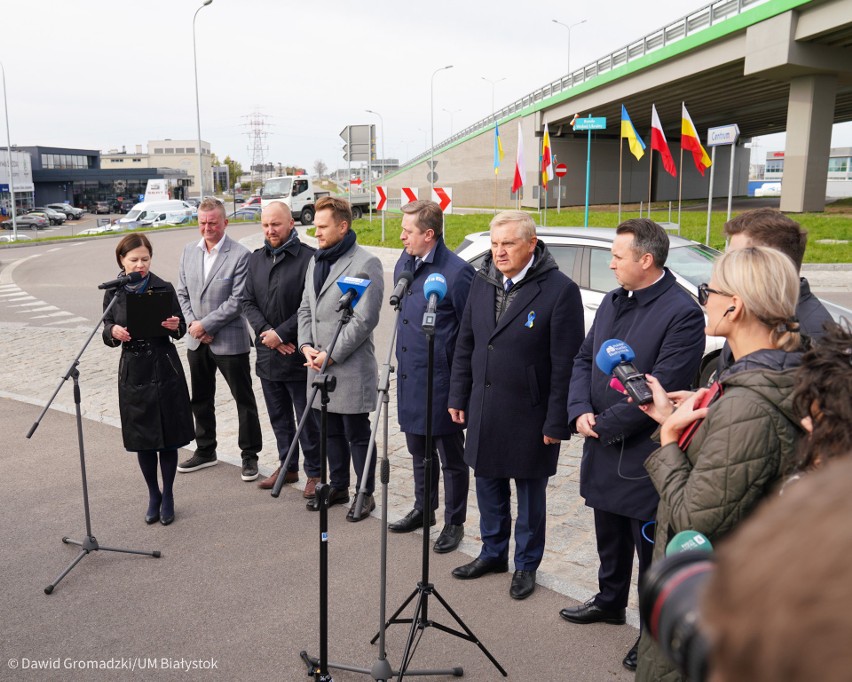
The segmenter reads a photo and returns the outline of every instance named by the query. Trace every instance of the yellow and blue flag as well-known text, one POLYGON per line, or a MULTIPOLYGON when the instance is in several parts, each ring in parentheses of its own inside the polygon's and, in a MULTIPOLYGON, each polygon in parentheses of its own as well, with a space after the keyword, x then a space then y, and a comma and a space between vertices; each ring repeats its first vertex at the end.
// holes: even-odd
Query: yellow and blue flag
POLYGON ((620 135, 621 139, 627 138, 630 150, 637 160, 640 160, 644 154, 646 146, 642 139, 639 137, 624 105, 621 106, 621 131, 620 135))
POLYGON ((494 153, 494 171, 495 175, 498 174, 499 167, 504 156, 504 152, 497 123, 495 123, 494 153))

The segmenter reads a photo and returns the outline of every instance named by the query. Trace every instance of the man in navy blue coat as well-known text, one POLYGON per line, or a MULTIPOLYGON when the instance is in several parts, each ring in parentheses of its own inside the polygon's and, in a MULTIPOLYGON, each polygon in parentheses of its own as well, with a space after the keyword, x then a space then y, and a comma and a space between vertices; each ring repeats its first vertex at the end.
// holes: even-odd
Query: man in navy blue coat
POLYGON ((579 287, 559 270, 543 242, 538 242, 532 218, 522 211, 505 211, 491 221, 491 251, 473 280, 458 337, 450 385, 449 410, 455 423, 468 425, 465 460, 474 471, 483 545, 479 558, 452 571, 456 578, 469 579, 507 571, 511 521, 510 478, 515 480, 518 513, 515 525, 515 568, 509 596, 521 600, 532 594, 545 545, 547 481, 555 472, 561 441, 570 438, 567 409, 568 390, 574 357, 583 339, 583 311, 579 287))
MULTIPOLYGON (((658 446, 650 439, 658 425, 628 401, 626 396, 608 386, 611 378, 595 366, 594 358, 606 340, 616 338, 626 342, 636 353, 634 364, 640 372, 657 376, 669 391, 689 388, 697 374, 705 345, 704 316, 696 301, 676 283, 674 275, 664 267, 668 255, 669 239, 664 230, 650 219, 629 219, 617 227, 610 266, 620 287, 605 296, 576 359, 569 394, 569 418, 574 430, 586 438, 581 466, 580 492, 588 506, 594 509, 597 546, 600 561, 598 594, 582 606, 563 609, 559 614, 568 621, 582 624, 596 622, 623 624, 631 581, 634 551, 638 553, 640 581, 652 557, 651 530, 642 528, 654 519, 659 498, 643 467, 644 460, 658 446)), ((623 660, 625 667, 636 670, 636 645, 623 660)))
MULTIPOLYGON (((447 284, 447 294, 438 305, 435 323, 432 428, 433 444, 439 453, 444 482, 445 525, 433 547, 434 552, 445 553, 457 548, 464 534, 470 471, 464 461, 464 426, 453 422, 447 410, 450 373, 458 331, 474 272, 473 268, 446 247, 443 237, 443 217, 439 204, 419 199, 402 207, 403 214, 401 239, 405 248, 395 267, 394 281, 398 281, 403 270, 413 272, 413 279, 402 299, 397 331, 396 352, 398 364, 397 379, 398 418, 401 430, 405 433, 408 450, 412 454, 415 485, 414 509, 388 528, 393 532, 409 532, 422 527, 424 510, 426 429, 427 337, 420 327, 427 304, 423 289, 426 278, 433 273, 443 274, 447 284)), ((434 525, 438 499, 439 470, 436 464, 431 469, 430 525, 434 525)))

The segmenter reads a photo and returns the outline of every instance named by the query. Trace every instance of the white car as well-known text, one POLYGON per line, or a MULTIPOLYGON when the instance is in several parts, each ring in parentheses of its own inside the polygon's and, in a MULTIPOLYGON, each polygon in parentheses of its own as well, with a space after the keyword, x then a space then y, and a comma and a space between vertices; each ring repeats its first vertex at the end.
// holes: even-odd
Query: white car
POLYGON ((766 183, 755 189, 754 196, 757 197, 781 197, 781 185, 780 181, 775 183, 766 183))
MULTIPOLYGON (((588 332, 605 294, 619 286, 609 267, 612 243, 616 234, 615 229, 605 228, 579 228, 541 227, 537 229, 537 237, 544 242, 561 270, 579 285, 584 309, 585 332, 588 332)), ((670 235, 670 247, 666 265, 676 277, 678 284, 697 301, 698 285, 710 281, 713 262, 720 252, 697 242, 670 235)), ((477 269, 490 251, 490 232, 468 234, 455 252, 477 269)), ((696 378, 699 386, 705 385, 716 368, 716 360, 724 343, 722 337, 707 337, 704 357, 700 369, 700 376, 696 378)))
POLYGON ((0 235, 0 242, 30 241, 33 239, 26 235, 22 234, 18 234, 17 237, 13 234, 8 235, 0 235))

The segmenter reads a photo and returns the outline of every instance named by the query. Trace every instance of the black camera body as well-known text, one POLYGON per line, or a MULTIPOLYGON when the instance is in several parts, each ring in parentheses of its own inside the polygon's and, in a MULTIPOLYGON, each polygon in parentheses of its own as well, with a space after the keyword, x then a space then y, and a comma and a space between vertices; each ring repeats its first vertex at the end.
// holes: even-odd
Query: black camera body
POLYGON ((665 654, 691 682, 703 682, 708 675, 709 642, 701 629, 699 603, 703 588, 714 567, 713 555, 705 551, 690 550, 674 554, 652 564, 639 587, 639 602, 640 612, 650 634, 665 654))

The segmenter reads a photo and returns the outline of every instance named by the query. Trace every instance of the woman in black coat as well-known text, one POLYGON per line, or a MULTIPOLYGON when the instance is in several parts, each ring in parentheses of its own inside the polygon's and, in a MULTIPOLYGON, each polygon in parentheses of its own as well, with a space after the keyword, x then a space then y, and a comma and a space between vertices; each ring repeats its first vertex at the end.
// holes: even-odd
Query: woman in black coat
POLYGON ((178 354, 170 338, 179 339, 186 333, 186 325, 173 286, 149 271, 153 248, 145 234, 131 234, 124 237, 116 246, 116 258, 122 274, 140 273, 141 279, 105 294, 104 310, 115 297, 115 302, 104 319, 103 341, 110 347, 122 346, 118 377, 119 405, 124 446, 129 451, 135 451, 149 491, 149 501, 144 522, 152 524, 159 520, 164 525, 169 525, 174 519, 173 483, 175 478, 178 458, 177 449, 191 441, 195 435, 186 380, 178 354), (128 297, 158 293, 170 294, 171 315, 160 323, 164 330, 162 335, 150 334, 145 338, 132 337, 128 329, 128 297), (158 454, 163 486, 159 487, 157 470, 158 454))

